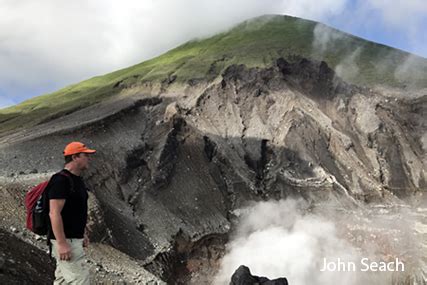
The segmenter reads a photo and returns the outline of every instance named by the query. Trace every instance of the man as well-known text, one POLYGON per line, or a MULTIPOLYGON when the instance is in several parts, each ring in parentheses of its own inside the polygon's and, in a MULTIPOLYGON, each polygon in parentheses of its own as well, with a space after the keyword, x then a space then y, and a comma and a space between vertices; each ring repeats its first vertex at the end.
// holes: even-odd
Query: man
POLYGON ((85 262, 85 253, 83 247, 87 246, 89 241, 87 235, 86 223, 87 221, 87 202, 88 196, 87 189, 80 175, 89 167, 90 155, 97 151, 87 148, 82 142, 72 142, 66 146, 64 150, 65 166, 61 173, 57 173, 51 178, 48 191, 49 205, 49 216, 53 233, 51 242, 52 244, 52 252, 56 260, 56 267, 54 284, 89 284, 89 271, 85 262))

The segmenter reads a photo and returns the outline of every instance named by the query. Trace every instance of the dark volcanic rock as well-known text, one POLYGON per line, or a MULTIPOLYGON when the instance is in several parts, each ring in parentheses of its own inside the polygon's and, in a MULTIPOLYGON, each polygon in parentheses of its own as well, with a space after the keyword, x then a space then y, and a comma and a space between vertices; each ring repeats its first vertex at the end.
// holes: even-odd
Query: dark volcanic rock
POLYGON ((272 280, 267 279, 269 278, 263 277, 253 276, 251 273, 249 268, 243 265, 241 265, 235 272, 232 276, 231 280, 230 285, 288 285, 288 282, 286 278, 280 278, 272 280))
POLYGON ((55 267, 54 261, 44 252, 36 247, 25 242, 15 236, 0 228, 0 284, 52 284, 55 267))

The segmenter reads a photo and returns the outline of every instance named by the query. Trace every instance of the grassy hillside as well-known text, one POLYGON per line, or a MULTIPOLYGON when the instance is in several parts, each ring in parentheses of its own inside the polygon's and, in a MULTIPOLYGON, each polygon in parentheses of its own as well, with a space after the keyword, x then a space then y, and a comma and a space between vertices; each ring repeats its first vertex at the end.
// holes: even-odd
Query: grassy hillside
POLYGON ((381 84, 396 87, 403 87, 407 85, 416 85, 420 87, 427 87, 427 60, 389 47, 364 40, 307 20, 286 16, 263 16, 244 22, 228 31, 206 39, 190 41, 160 56, 133 66, 108 74, 96 77, 51 93, 28 100, 18 105, 0 110, 0 133, 26 126, 30 126, 92 104, 118 93, 121 81, 124 85, 148 82, 160 82, 169 76, 176 76, 175 83, 186 83, 189 79, 211 80, 220 74, 222 70, 231 64, 242 63, 251 66, 269 66, 280 56, 290 59, 293 54, 319 60, 324 60, 332 67, 336 68, 346 80, 356 84, 371 85, 381 84))

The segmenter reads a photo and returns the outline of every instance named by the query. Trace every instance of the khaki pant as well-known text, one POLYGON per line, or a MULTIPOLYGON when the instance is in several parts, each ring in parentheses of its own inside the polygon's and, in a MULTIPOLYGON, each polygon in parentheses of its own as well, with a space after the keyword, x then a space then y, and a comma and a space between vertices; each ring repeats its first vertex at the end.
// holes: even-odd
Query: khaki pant
POLYGON ((66 239, 71 248, 71 259, 67 261, 65 260, 60 260, 57 250, 57 245, 56 240, 51 240, 52 244, 52 253, 56 260, 55 280, 53 284, 71 284, 75 285, 79 284, 90 284, 89 273, 89 268, 85 261, 85 253, 83 247, 83 239, 66 239))

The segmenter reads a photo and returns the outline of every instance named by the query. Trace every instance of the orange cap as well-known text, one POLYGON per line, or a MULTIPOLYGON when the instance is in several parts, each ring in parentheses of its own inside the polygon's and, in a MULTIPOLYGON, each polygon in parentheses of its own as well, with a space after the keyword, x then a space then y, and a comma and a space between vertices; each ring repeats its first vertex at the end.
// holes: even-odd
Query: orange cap
POLYGON ((97 151, 86 147, 83 143, 79 142, 70 142, 65 148, 63 152, 64 156, 66 156, 79 153, 94 153, 97 151))

